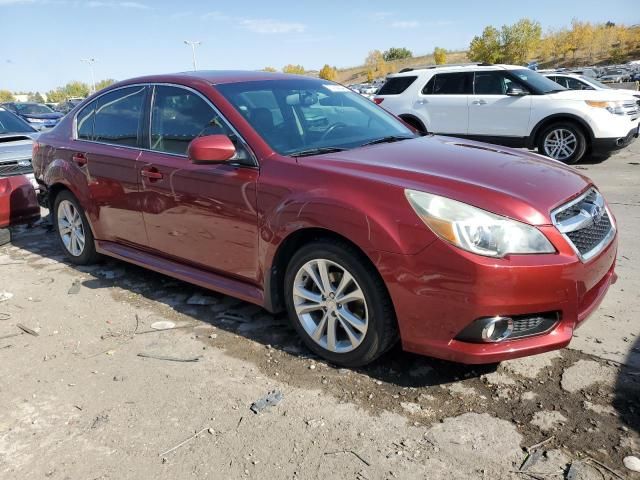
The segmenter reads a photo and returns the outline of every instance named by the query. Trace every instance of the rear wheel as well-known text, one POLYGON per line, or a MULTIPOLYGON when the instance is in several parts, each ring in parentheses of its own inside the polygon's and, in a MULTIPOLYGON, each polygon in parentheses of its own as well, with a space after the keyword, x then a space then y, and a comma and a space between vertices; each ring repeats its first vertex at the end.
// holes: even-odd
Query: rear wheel
POLYGON ((290 320, 305 343, 312 351, 334 364, 352 367, 364 365, 371 362, 390 348, 397 340, 396 320, 391 301, 384 285, 378 274, 357 249, 341 241, 325 240, 306 245, 293 256, 285 274, 285 299, 290 320))
POLYGON ((572 123, 559 122, 551 125, 547 127, 542 131, 538 141, 538 150, 540 154, 568 164, 575 164, 583 157, 587 149, 587 140, 581 128, 572 123))
POLYGON ((400 118, 406 123, 418 131, 418 132, 426 134, 427 130, 420 120, 414 117, 409 117, 401 116, 400 118))
POLYGON ((55 199, 53 216, 55 232, 57 232, 59 241, 67 257, 73 264, 84 265, 95 263, 99 260, 99 255, 96 251, 93 235, 83 210, 75 196, 70 192, 66 190, 59 193, 55 199))

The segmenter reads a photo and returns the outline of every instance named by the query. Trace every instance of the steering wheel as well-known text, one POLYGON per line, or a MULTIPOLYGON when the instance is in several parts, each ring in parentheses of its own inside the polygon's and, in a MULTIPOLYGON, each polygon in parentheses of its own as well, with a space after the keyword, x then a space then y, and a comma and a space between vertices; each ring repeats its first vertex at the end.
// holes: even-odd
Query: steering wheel
POLYGON ((323 133, 320 139, 320 140, 324 140, 335 131, 340 128, 346 128, 349 126, 348 125, 342 122, 337 122, 333 124, 323 133))

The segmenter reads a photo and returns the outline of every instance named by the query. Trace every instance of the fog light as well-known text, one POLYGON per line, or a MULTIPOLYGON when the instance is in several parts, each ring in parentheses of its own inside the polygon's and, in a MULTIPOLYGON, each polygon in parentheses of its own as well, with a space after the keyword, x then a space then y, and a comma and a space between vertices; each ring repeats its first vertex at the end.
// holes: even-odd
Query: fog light
POLYGON ((482 330, 482 340, 485 342, 499 342, 510 336, 514 327, 512 318, 508 317, 503 317, 497 316, 489 319, 482 330))

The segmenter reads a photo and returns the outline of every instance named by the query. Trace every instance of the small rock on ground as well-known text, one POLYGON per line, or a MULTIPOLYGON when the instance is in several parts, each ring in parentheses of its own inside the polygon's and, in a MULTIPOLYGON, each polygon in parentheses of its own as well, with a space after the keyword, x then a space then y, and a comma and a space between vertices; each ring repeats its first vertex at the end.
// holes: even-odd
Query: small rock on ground
POLYGON ((623 463, 626 468, 631 471, 636 472, 640 472, 640 458, 633 456, 628 456, 623 459, 623 463))

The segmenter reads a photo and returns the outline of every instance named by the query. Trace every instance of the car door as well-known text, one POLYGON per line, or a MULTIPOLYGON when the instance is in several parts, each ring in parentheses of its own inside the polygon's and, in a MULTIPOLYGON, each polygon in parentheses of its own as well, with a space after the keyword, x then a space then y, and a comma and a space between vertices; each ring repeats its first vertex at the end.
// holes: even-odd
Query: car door
POLYGON ((526 137, 529 133, 529 124, 531 109, 531 95, 513 96, 507 95, 508 88, 512 85, 520 87, 524 92, 528 93, 526 87, 509 75, 507 71, 497 71, 476 71, 474 75, 474 92, 469 98, 469 134, 473 135, 497 137, 526 137))
POLYGON ((89 212, 96 239, 143 246, 147 245, 147 236, 139 204, 140 196, 137 161, 141 151, 143 116, 148 87, 143 85, 120 88, 109 92, 99 97, 81 110, 76 117, 76 134, 71 151, 67 152, 69 159, 78 166, 86 177, 90 201, 90 205, 83 206, 89 212))
POLYGON ((439 73, 432 77, 418 95, 413 110, 424 119, 427 130, 432 133, 451 134, 464 134, 468 133, 469 110, 468 99, 472 89, 473 74, 469 72, 452 72, 448 73, 439 73))
POLYGON ((142 210, 151 248, 159 254, 175 260, 188 262, 198 267, 226 273, 254 281, 258 276, 257 251, 258 238, 256 202, 256 185, 259 173, 255 160, 248 147, 209 101, 193 90, 178 86, 158 85, 154 87, 150 110, 148 149, 140 157, 140 178, 144 198, 142 210), (191 140, 200 135, 227 134, 237 147, 236 157, 227 163, 202 165, 192 163, 187 156, 187 148, 191 140))

